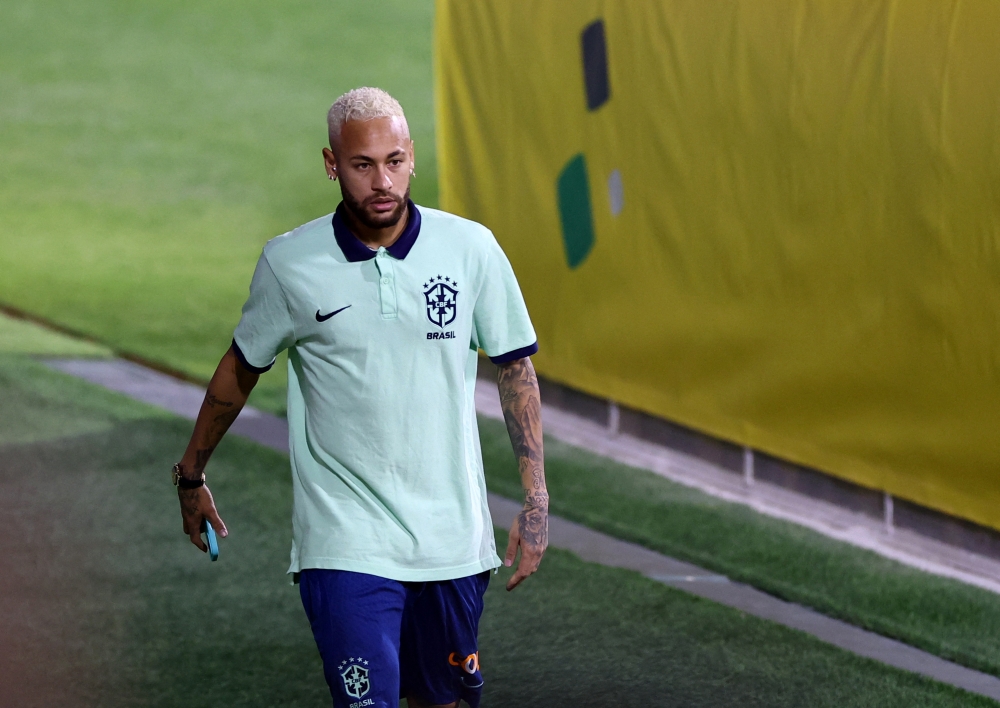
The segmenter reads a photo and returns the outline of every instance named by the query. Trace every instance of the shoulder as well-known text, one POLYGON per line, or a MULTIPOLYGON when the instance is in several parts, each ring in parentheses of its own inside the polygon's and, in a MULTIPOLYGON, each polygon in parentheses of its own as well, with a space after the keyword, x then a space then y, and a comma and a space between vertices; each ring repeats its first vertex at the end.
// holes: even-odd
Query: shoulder
POLYGON ((263 255, 272 267, 288 261, 294 261, 323 249, 329 249, 329 240, 332 235, 332 213, 313 220, 294 229, 271 239, 265 245, 263 249, 263 255))
POLYGON ((418 205, 421 218, 421 234, 452 240, 458 240, 468 247, 477 248, 488 250, 496 245, 496 239, 490 230, 482 224, 447 212, 418 205))

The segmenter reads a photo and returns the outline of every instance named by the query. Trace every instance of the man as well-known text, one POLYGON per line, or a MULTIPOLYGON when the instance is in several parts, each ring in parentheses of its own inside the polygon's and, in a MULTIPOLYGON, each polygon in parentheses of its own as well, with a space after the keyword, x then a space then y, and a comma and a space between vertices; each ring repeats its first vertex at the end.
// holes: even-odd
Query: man
POLYGON ((498 386, 527 501, 511 528, 504 564, 511 567, 520 548, 520 561, 506 588, 510 590, 536 571, 547 544, 548 497, 544 479, 539 392, 530 357, 537 349, 536 338, 510 265, 490 232, 480 225, 409 201, 415 154, 402 108, 392 97, 377 88, 359 88, 339 97, 328 113, 330 148, 323 151, 328 179, 339 180, 343 200, 334 212, 268 242, 259 261, 233 342, 211 380, 189 444, 175 470, 185 534, 204 552, 199 528, 204 517, 223 538, 228 533, 204 481, 205 465, 259 378, 282 349, 289 351, 288 416, 294 499, 291 565, 324 665, 335 707, 395 706, 404 695, 412 707, 478 705, 482 682, 476 633, 490 571, 499 566, 488 508, 474 404, 477 349, 483 349, 499 367, 498 386))

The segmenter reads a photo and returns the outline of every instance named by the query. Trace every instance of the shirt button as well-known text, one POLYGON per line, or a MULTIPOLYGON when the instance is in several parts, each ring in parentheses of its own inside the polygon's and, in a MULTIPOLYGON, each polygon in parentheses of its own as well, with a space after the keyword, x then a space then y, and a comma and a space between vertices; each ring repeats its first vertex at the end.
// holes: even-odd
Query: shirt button
POLYGON ((389 284, 389 278, 382 278, 381 282, 385 285, 389 284))

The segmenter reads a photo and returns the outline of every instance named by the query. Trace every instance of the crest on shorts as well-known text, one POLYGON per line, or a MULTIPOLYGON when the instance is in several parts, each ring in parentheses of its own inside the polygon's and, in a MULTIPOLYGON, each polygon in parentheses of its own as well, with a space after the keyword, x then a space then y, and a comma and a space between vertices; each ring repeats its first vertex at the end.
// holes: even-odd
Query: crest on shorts
POLYGON ((343 681, 346 693, 351 697, 359 699, 366 695, 369 691, 371 687, 371 683, 369 679, 369 670, 363 666, 369 663, 360 657, 355 658, 353 657, 348 660, 343 661, 338 668, 343 681))
POLYGON ((431 323, 441 328, 450 324, 455 320, 457 312, 457 283, 452 279, 438 275, 430 279, 424 286, 424 292, 427 316, 431 323))

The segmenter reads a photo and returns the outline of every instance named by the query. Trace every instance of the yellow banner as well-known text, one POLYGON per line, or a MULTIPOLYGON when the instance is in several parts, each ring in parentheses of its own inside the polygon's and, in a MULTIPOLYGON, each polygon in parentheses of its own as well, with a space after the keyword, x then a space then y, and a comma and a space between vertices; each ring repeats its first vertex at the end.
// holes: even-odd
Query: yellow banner
POLYGON ((438 0, 436 24, 436 92, 442 207, 491 227, 514 264, 539 335, 538 370, 551 379, 930 507, 1000 529, 1000 3, 923 0, 906 3, 861 0, 781 2, 438 0))

